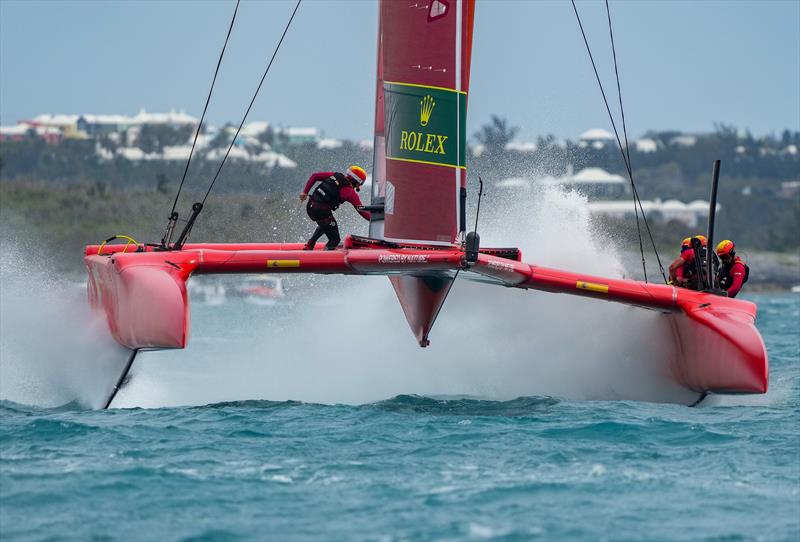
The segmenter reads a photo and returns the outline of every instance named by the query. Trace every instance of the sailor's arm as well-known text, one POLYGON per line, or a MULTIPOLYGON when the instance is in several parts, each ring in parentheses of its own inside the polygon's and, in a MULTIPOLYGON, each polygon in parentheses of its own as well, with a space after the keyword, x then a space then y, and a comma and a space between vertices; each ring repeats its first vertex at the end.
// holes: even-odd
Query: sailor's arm
POLYGON ((363 204, 360 199, 358 195, 354 189, 350 187, 346 187, 340 191, 340 196, 343 201, 349 202, 364 219, 369 220, 371 219, 371 213, 363 209, 363 204))
POLYGON ((333 172, 316 172, 311 175, 308 180, 303 190, 299 196, 300 201, 304 201, 307 197, 312 187, 315 183, 323 180, 333 175, 333 172))
POLYGON ((669 276, 671 281, 676 284, 680 284, 684 280, 682 271, 683 271, 684 262, 683 258, 679 257, 671 263, 669 267, 669 276))
POLYGON ((729 297, 735 297, 739 292, 743 286, 745 274, 745 270, 744 265, 737 263, 732 266, 730 273, 732 279, 732 283, 731 287, 727 291, 729 297))

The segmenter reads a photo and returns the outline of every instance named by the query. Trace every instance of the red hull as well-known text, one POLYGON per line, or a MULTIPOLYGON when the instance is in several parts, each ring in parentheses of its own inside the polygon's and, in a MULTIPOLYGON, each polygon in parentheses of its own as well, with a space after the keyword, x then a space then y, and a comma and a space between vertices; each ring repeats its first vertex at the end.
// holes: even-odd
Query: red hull
POLYGON ((377 274, 397 276, 392 280, 400 296, 407 299, 403 309, 418 340, 423 345, 449 288, 449 277, 457 270, 478 273, 501 285, 598 298, 663 312, 670 320, 675 345, 672 372, 674 380, 686 388, 698 392, 733 393, 765 393, 768 385, 768 365, 766 349, 755 324, 756 306, 752 303, 664 285, 590 276, 534 266, 518 261, 518 254, 505 251, 506 257, 499 257, 490 249, 483 250, 477 262, 469 268, 465 267, 464 253, 458 248, 388 246, 369 242, 355 243, 348 237, 344 249, 333 251, 301 251, 302 244, 190 244, 181 251, 133 253, 121 253, 122 247, 105 247, 103 256, 97 256, 98 246, 87 246, 85 260, 89 273, 89 298, 91 306, 104 310, 112 334, 119 343, 130 348, 184 348, 188 339, 189 315, 186 281, 192 273, 276 273, 377 274), (419 294, 420 276, 440 276, 441 283, 419 294))

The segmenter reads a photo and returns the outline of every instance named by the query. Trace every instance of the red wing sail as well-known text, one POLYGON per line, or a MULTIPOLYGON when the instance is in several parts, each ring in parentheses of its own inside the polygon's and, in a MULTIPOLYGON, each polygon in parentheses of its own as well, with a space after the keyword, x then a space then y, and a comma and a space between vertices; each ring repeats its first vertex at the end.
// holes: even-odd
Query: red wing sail
POLYGON ((375 133, 375 160, 373 168, 373 202, 385 204, 384 227, 374 223, 370 230, 373 237, 382 232, 382 238, 397 241, 448 245, 454 243, 465 228, 464 201, 466 194, 466 110, 474 8, 474 0, 434 0, 430 2, 383 0, 380 7, 380 21, 375 133))

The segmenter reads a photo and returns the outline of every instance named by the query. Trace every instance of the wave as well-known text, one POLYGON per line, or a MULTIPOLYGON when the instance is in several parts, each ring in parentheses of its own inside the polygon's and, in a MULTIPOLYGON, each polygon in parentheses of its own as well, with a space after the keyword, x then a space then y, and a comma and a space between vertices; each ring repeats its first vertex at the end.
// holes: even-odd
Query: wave
POLYGON ((434 415, 475 416, 504 416, 511 417, 535 415, 550 411, 553 407, 561 402, 557 399, 550 397, 519 397, 515 399, 506 401, 499 401, 465 397, 434 397, 404 394, 396 396, 390 399, 362 405, 361 408, 382 410, 390 412, 434 415))

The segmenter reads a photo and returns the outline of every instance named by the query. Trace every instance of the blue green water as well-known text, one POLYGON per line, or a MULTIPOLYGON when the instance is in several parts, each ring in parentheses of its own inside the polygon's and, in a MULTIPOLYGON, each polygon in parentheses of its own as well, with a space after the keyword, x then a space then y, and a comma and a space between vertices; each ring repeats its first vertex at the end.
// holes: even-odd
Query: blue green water
POLYGON ((256 401, 230 402, 182 408, 122 408, 103 411, 69 407, 50 409, 0 401, 0 538, 4 541, 43 540, 377 540, 800 540, 800 296, 759 296, 759 324, 771 357, 770 393, 762 397, 723 398, 693 409, 677 405, 624 401, 572 401, 546 397, 526 397, 505 401, 401 395, 362 405, 256 401))

